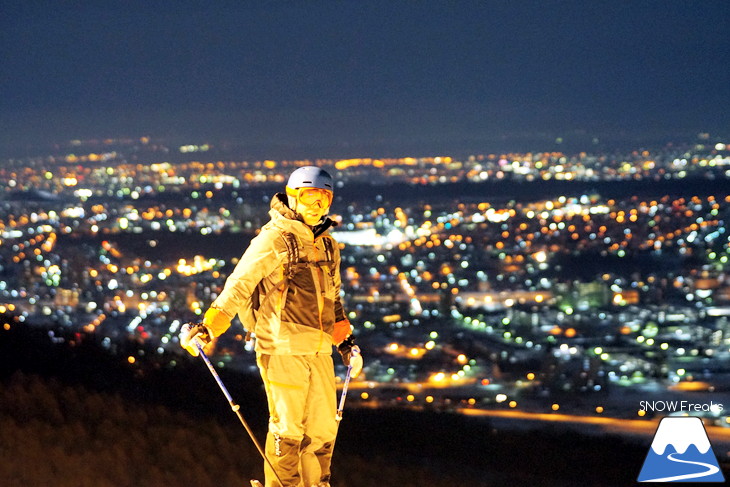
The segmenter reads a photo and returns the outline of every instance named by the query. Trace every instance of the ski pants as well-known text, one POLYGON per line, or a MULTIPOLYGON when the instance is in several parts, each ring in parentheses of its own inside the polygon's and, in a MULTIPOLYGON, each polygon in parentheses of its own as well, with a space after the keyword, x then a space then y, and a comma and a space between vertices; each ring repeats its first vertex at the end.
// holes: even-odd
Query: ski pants
POLYGON ((333 359, 331 355, 323 354, 301 355, 272 355, 258 354, 257 363, 264 383, 270 416, 265 452, 284 485, 280 486, 267 463, 265 487, 308 487, 329 481, 332 452, 337 431, 336 408, 336 390, 333 359))

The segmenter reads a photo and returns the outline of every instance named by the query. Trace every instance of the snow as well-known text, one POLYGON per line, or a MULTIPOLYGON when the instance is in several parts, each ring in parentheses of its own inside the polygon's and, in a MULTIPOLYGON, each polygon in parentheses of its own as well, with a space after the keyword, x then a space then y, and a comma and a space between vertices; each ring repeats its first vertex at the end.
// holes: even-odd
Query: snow
POLYGON ((702 455, 712 448, 704 427, 700 418, 696 417, 666 417, 661 420, 651 446, 652 450, 662 456, 667 446, 671 444, 679 454, 685 453, 690 445, 695 445, 702 455))

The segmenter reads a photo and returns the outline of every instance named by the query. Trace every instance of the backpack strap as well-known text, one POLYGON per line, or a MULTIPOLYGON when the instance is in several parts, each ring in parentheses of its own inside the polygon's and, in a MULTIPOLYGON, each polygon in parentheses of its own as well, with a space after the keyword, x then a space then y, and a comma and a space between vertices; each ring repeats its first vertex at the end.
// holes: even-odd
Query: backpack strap
MULTIPOLYGON (((287 251, 287 263, 284 272, 285 279, 290 279, 299 271, 299 246, 297 242, 296 237, 292 232, 283 232, 282 236, 284 239, 287 251)), ((278 287, 278 285, 274 287, 278 287)))
POLYGON ((324 246, 325 254, 325 260, 316 263, 316 265, 320 267, 326 266, 328 267, 328 271, 331 277, 334 277, 335 270, 334 265, 334 252, 333 239, 328 236, 322 237, 324 246))

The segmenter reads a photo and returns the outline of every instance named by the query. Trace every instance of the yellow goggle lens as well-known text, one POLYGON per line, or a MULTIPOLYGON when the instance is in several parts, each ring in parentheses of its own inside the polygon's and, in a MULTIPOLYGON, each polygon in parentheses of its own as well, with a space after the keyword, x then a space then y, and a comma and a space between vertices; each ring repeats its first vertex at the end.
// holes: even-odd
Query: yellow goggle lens
POLYGON ((287 193, 297 198, 299 202, 305 205, 312 205, 318 202, 324 207, 330 206, 333 196, 332 192, 317 188, 300 188, 297 190, 292 190, 291 188, 287 188, 287 193))

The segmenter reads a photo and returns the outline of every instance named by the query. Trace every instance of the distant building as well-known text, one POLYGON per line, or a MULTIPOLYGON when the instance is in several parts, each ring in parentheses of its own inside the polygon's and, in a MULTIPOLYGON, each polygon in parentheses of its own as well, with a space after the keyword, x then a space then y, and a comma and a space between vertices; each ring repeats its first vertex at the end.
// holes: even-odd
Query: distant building
POLYGON ((79 291, 75 289, 58 289, 53 301, 54 306, 59 307, 69 307, 76 308, 79 304, 79 291))
POLYGON ((608 286, 604 281, 594 281, 593 282, 583 283, 576 283, 576 290, 577 297, 576 302, 576 309, 582 310, 606 306, 611 298, 608 286))
POLYGON ((510 290, 508 291, 499 291, 473 292, 463 291, 458 294, 455 299, 455 304, 462 308, 471 309, 483 309, 489 311, 494 311, 518 305, 545 304, 551 302, 554 298, 552 291, 542 290, 537 291, 523 290, 510 290))

